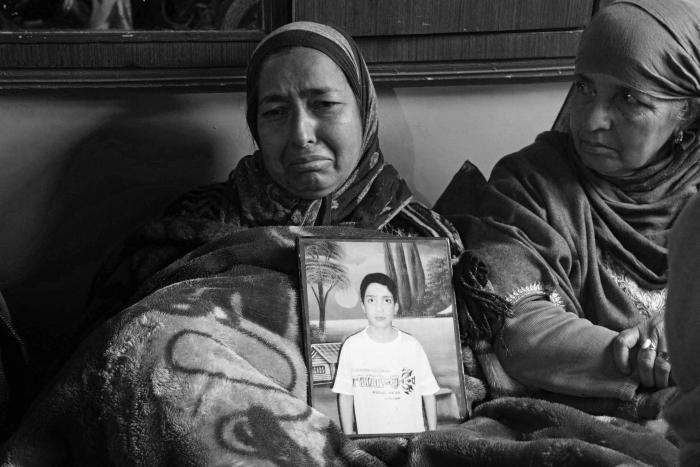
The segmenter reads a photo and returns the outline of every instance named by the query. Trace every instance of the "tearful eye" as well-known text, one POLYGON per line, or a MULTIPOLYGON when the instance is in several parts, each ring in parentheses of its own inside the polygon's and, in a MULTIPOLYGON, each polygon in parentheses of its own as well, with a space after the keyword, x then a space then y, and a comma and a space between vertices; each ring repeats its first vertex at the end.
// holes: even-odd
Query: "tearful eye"
POLYGON ((339 106, 340 105, 342 105, 338 102, 327 100, 321 100, 313 102, 313 107, 318 110, 324 111, 333 110, 339 106))
POLYGON ((621 112, 631 116, 640 115, 644 112, 650 109, 653 109, 653 106, 647 98, 631 90, 622 89, 615 98, 616 106, 621 112))
POLYGON ((629 91, 623 91, 622 96, 623 101, 627 104, 630 104, 635 105, 640 103, 638 99, 629 91))
POLYGON ((577 93, 583 96, 590 96, 595 95, 595 92, 591 86, 588 82, 581 80, 579 80, 575 82, 575 88, 577 93))
POLYGON ((280 106, 274 107, 262 108, 260 112, 260 117, 267 119, 278 119, 284 117, 286 113, 285 107, 280 106))

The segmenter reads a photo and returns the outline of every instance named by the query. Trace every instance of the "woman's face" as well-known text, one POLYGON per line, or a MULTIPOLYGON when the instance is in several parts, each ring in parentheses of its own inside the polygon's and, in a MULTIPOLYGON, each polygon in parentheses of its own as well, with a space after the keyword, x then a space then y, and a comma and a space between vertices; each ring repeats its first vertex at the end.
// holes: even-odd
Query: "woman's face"
POLYGON ((296 196, 307 199, 319 199, 332 193, 346 180, 359 161, 362 141, 362 125, 359 108, 355 97, 342 71, 328 56, 314 49, 302 47, 295 47, 272 55, 265 60, 259 73, 257 126, 260 146, 265 167, 273 180, 296 196))
POLYGON ((662 100, 629 88, 623 82, 609 75, 591 73, 578 75, 574 91, 570 116, 570 126, 575 147, 584 165, 604 175, 622 177, 629 175, 638 169, 663 158, 670 145, 669 141, 681 124, 680 115, 684 100, 662 100))

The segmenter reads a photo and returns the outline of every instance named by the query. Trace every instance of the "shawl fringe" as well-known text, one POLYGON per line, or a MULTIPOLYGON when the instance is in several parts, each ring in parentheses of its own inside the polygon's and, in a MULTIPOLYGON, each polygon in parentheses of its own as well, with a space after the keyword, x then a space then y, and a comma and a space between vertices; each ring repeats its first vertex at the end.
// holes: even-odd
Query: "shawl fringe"
POLYGON ((513 316, 513 307, 508 301, 491 291, 490 285, 488 281, 488 271, 486 265, 480 260, 466 251, 461 256, 454 268, 454 282, 462 339, 471 346, 476 346, 479 341, 486 341, 493 343, 496 339, 504 346, 501 333, 506 319, 513 316))
POLYGON ((500 346, 508 353, 502 334, 506 319, 513 316, 513 306, 502 297, 492 292, 488 277, 488 271, 484 263, 466 251, 454 267, 454 281, 461 338, 472 350, 481 367, 481 371, 488 385, 488 398, 498 398, 508 396, 528 395, 529 390, 506 373, 494 349, 496 345, 500 346))

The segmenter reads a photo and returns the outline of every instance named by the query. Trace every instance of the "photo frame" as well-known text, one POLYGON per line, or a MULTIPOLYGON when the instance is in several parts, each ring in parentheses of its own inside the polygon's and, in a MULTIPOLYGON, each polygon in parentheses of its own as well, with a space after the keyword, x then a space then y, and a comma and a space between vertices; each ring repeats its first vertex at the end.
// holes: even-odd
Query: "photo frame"
POLYGON ((297 239, 302 290, 303 322, 308 372, 309 404, 332 419, 351 437, 395 435, 406 436, 430 429, 443 429, 456 426, 466 418, 467 408, 458 325, 448 240, 443 238, 385 238, 304 237, 297 239))

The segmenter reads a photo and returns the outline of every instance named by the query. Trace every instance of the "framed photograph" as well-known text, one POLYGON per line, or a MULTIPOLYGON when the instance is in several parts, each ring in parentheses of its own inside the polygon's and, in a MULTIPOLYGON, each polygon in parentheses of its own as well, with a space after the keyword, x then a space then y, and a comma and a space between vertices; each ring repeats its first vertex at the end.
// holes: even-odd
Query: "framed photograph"
POLYGON ((361 239, 305 237, 298 240, 307 366, 309 370, 309 404, 332 419, 350 436, 404 435, 455 426, 465 419, 466 411, 461 354, 448 241, 440 238, 361 239))

